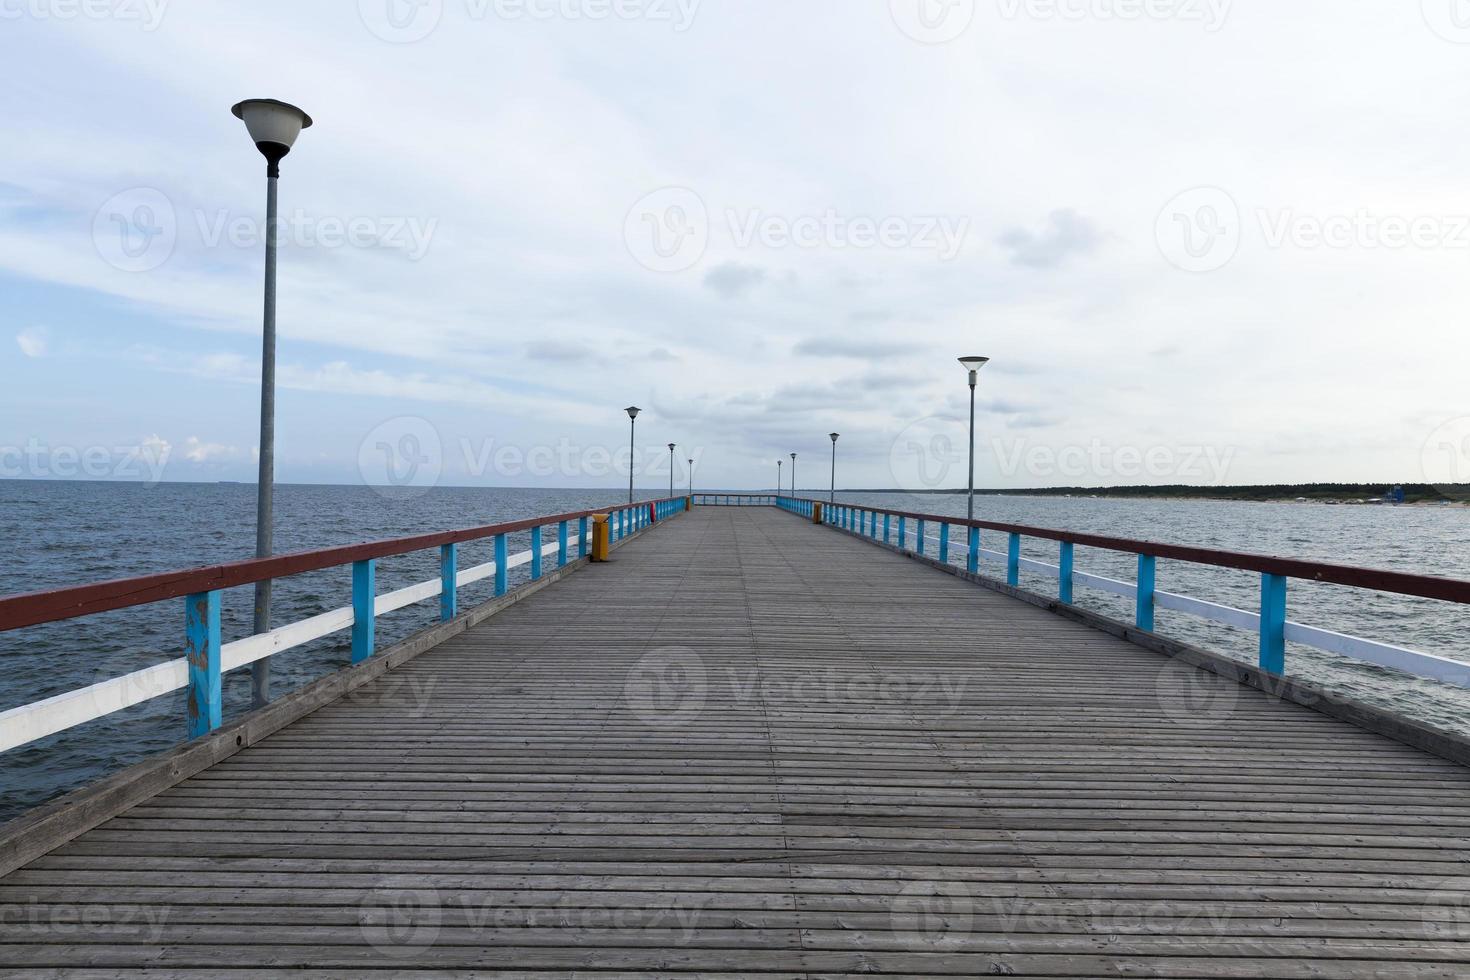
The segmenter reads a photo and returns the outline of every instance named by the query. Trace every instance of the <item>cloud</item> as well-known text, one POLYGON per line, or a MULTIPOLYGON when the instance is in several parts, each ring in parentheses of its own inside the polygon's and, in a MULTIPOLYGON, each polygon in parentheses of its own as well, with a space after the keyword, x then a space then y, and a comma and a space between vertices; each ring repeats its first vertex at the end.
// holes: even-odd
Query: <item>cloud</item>
POLYGON ((866 340, 859 337, 845 336, 828 336, 824 337, 810 337, 800 341, 793 347, 793 353, 804 356, 856 358, 866 360, 878 357, 898 355, 913 350, 910 345, 878 340, 866 340))
POLYGON ((660 347, 648 352, 645 359, 652 362, 664 362, 671 363, 681 361, 680 357, 666 348, 660 347))
POLYGON ((560 363, 575 363, 584 362, 590 359, 590 352, 585 346, 552 340, 532 342, 526 345, 526 356, 533 360, 560 363))
POLYGON ((1102 238, 1093 223, 1070 208, 1051 212, 1044 230, 1037 234, 1020 228, 1013 228, 1000 237, 999 244, 1011 251, 1011 260, 1013 264, 1034 268, 1051 268, 1059 266, 1074 255, 1084 255, 1095 251, 1102 238))
POLYGON ((204 442, 195 436, 189 436, 185 441, 183 448, 183 457, 189 461, 196 463, 206 463, 214 461, 233 459, 242 456, 242 451, 238 447, 217 443, 204 442))
POLYGON ((25 356, 32 358, 41 358, 47 353, 47 341, 48 331, 43 328, 30 328, 17 335, 15 339, 20 349, 25 356))
POLYGON ((768 275, 763 268, 731 262, 715 267, 707 272, 704 279, 704 285, 728 299, 738 298, 766 280, 768 275))

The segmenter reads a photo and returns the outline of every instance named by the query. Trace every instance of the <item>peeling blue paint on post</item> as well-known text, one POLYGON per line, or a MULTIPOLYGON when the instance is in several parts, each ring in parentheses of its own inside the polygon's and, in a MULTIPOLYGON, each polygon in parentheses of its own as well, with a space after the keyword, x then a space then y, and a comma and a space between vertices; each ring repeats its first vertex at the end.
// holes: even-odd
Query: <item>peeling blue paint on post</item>
POLYGON ((883 518, 883 543, 890 544, 892 539, 891 530, 891 515, 885 514, 883 518))
POLYGON ((220 591, 205 592, 186 596, 186 627, 185 648, 189 686, 187 709, 188 738, 195 738, 205 735, 219 727, 222 721, 222 705, 220 591))
POLYGON ((1059 576, 1059 600, 1065 604, 1074 604, 1074 543, 1065 541, 1060 543, 1059 576))
POLYGON ((920 518, 917 522, 916 536, 917 552, 921 556, 925 555, 926 541, 926 522, 920 518))
POLYGON ((902 551, 906 546, 906 518, 900 516, 898 522, 898 546, 902 551))
POLYGON ((561 521, 558 527, 558 568, 563 567, 568 563, 569 557, 569 529, 567 521, 561 521))
POLYGON ((542 575, 543 554, 542 556, 543 541, 542 529, 539 525, 531 529, 531 580, 538 580, 542 575))
POLYGON ((507 593, 507 575, 508 551, 507 536, 503 534, 497 534, 494 539, 495 587, 495 596, 501 596, 507 593))
POLYGON ((1285 576, 1262 574, 1259 662, 1261 669, 1279 676, 1285 674, 1285 630, 1287 611, 1287 580, 1285 576))
POLYGON ((1136 625, 1138 629, 1153 633, 1155 623, 1156 593, 1156 560, 1155 556, 1139 554, 1138 559, 1138 572, 1136 610, 1136 625))
POLYGON ((942 522, 940 529, 939 559, 942 564, 949 564, 950 538, 950 525, 946 522, 942 522))
POLYGON ((457 544, 448 544, 441 547, 441 621, 447 622, 457 616, 457 575, 458 569, 457 544))
POLYGON ((968 538, 967 570, 972 574, 978 573, 980 546, 980 529, 975 527, 970 527, 968 538))
POLYGON ((578 548, 579 558, 587 556, 589 545, 588 537, 589 521, 588 517, 580 517, 578 527, 578 548))
POLYGON ((375 643, 375 559, 354 562, 352 568, 352 599, 354 618, 351 636, 351 662, 355 664, 363 662, 373 655, 375 643))
POLYGON ((1017 533, 1009 533, 1007 556, 1007 583, 1013 587, 1019 587, 1019 578, 1021 551, 1021 535, 1017 533))

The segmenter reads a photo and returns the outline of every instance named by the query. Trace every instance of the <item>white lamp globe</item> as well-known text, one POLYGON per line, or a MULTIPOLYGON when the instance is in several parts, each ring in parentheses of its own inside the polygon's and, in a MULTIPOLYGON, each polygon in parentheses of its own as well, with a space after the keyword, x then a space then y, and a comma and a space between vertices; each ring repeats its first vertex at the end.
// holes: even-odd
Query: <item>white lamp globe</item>
POLYGON ((313 125, 310 116, 295 106, 274 99, 252 99, 243 101, 232 107, 233 114, 244 122, 251 138, 264 155, 277 160, 290 150, 302 130, 313 125))

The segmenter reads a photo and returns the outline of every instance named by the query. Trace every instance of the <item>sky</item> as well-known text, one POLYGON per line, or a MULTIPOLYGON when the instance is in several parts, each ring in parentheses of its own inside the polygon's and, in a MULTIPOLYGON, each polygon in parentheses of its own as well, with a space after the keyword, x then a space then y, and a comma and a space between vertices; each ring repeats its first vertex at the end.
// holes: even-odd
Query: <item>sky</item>
POLYGON ((296 103, 315 118, 282 165, 276 474, 279 482, 614 487, 627 483, 630 404, 640 406, 634 464, 640 487, 675 482, 713 488, 767 488, 797 460, 801 488, 825 488, 835 452, 839 487, 963 487, 970 392, 958 356, 989 356, 976 392, 978 486, 1470 481, 1470 331, 1470 4, 1460 0, 801 0, 251 0, 0 0, 0 143, 0 477, 253 482, 258 438, 265 173, 231 105, 258 96, 296 103))

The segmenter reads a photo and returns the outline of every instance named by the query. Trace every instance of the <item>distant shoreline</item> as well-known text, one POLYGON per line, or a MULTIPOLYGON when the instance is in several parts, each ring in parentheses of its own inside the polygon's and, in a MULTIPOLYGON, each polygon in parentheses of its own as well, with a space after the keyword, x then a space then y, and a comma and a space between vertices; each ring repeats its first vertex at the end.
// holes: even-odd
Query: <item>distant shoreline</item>
MULTIPOLYGON (((976 496, 1006 496, 1048 498, 1078 498, 1160 500, 1193 500, 1268 503, 1313 503, 1352 506, 1381 506, 1395 503, 1389 496, 1396 487, 1403 490, 1402 505, 1425 506, 1470 506, 1470 484, 1441 485, 1409 484, 1304 484, 1298 485, 1227 486, 1215 487, 1183 486, 1130 486, 1097 488, 1075 487, 998 489, 976 488, 976 496)), ((850 493, 899 494, 949 496, 966 494, 964 489, 924 490, 870 489, 838 491, 850 493)))

